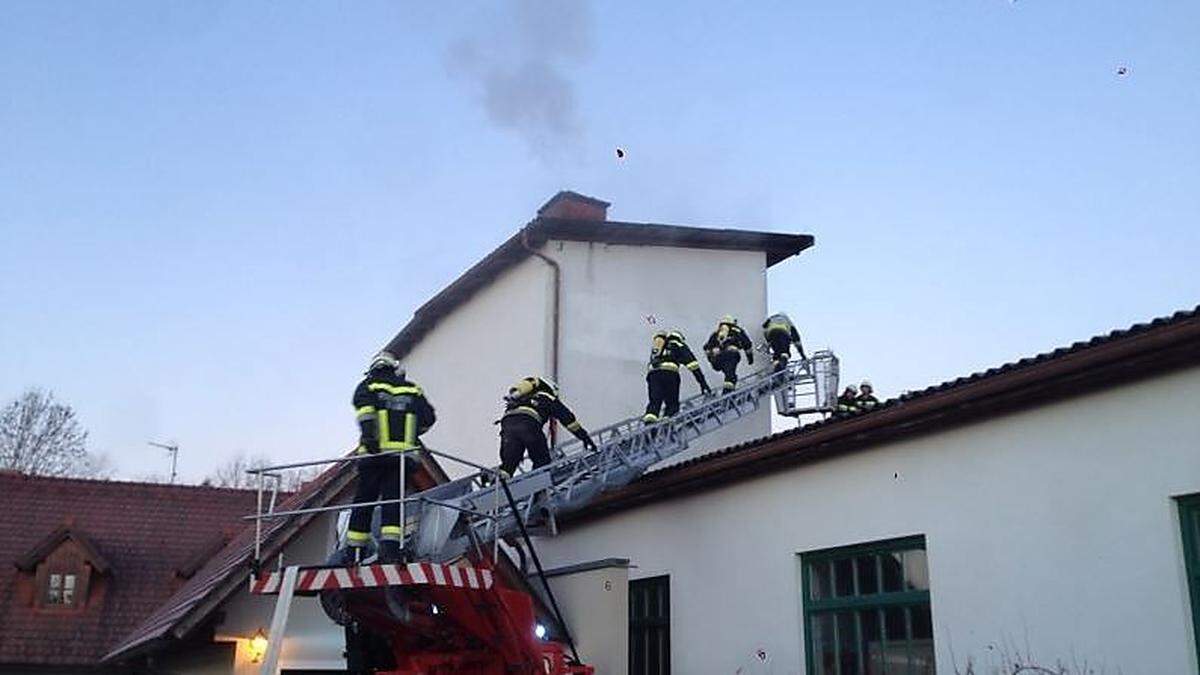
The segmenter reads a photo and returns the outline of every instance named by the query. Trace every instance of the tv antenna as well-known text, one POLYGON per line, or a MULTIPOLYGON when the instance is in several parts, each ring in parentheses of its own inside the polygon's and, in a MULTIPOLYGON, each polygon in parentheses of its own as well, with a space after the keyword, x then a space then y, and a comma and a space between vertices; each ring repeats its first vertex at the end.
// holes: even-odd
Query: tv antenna
POLYGON ((171 457, 171 467, 170 484, 174 484, 176 478, 177 472, 176 472, 179 447, 177 443, 163 443, 148 441, 149 445, 165 449, 171 457))

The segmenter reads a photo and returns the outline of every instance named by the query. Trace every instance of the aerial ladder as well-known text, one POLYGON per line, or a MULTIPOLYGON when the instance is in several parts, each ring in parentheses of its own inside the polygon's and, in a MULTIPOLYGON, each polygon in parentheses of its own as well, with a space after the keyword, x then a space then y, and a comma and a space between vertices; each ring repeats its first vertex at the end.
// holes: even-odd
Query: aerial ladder
MULTIPOLYGON (((596 448, 589 451, 577 440, 556 447, 552 463, 507 479, 496 470, 427 447, 426 453, 471 467, 469 475, 399 498, 411 563, 346 565, 335 556, 321 566, 286 566, 268 573, 258 570, 263 520, 388 503, 384 501, 284 511, 276 510, 274 494, 264 500, 264 480, 279 476, 279 470, 315 464, 355 461, 355 456, 255 469, 260 494, 256 522, 254 573, 250 583, 252 593, 278 596, 269 635, 283 636, 293 596, 318 595, 327 616, 347 629, 347 660, 350 673, 387 675, 539 673, 558 675, 589 675, 593 668, 582 664, 530 540, 530 534, 555 534, 560 516, 584 509, 602 494, 629 484, 652 467, 686 450, 691 442, 757 410, 773 397, 778 412, 785 415, 826 414, 834 409, 838 383, 838 361, 831 351, 820 351, 778 369, 764 369, 741 379, 735 389, 719 394, 700 394, 683 401, 677 415, 651 424, 636 416, 591 432, 596 448), (528 559, 532 560, 542 587, 531 587, 525 576, 528 559), (548 610, 552 631, 537 620, 548 610), (507 552, 515 551, 523 563, 514 567, 507 552)), ((262 674, 276 674, 282 640, 272 639, 263 660, 262 674)))

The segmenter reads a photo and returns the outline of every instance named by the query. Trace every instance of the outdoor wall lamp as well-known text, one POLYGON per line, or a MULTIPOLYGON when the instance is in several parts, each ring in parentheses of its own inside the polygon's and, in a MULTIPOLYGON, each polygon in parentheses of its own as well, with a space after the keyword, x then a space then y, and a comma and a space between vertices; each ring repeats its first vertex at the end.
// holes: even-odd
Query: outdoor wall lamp
POLYGON ((266 635, 262 628, 259 628, 255 634, 249 639, 247 645, 250 662, 256 664, 261 663, 268 649, 268 640, 266 635))

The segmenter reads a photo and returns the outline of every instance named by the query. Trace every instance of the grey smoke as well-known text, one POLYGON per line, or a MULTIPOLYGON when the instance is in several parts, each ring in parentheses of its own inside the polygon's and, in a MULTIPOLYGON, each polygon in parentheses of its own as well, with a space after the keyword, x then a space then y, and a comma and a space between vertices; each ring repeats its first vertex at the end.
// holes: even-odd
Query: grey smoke
POLYGON ((587 60, 592 52, 593 23, 589 4, 578 0, 518 0, 503 4, 508 11, 501 21, 491 26, 488 36, 468 36, 453 44, 446 55, 449 72, 470 84, 491 122, 498 128, 518 134, 534 153, 544 158, 575 145, 582 138, 583 132, 571 70, 587 60))

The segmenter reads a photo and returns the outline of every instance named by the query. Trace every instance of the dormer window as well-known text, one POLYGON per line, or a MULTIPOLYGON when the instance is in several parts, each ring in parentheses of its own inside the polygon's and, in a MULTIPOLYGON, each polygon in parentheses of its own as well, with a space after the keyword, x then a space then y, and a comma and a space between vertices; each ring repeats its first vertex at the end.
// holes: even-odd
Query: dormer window
POLYGON ((53 532, 25 555, 16 561, 17 568, 29 575, 32 593, 26 596, 34 607, 49 611, 84 611, 93 605, 94 598, 89 598, 110 572, 111 567, 95 546, 83 532, 65 526, 53 532))
POLYGON ((45 598, 45 605, 71 607, 75 605, 76 597, 76 588, 78 575, 73 573, 55 573, 47 574, 48 582, 45 598))

